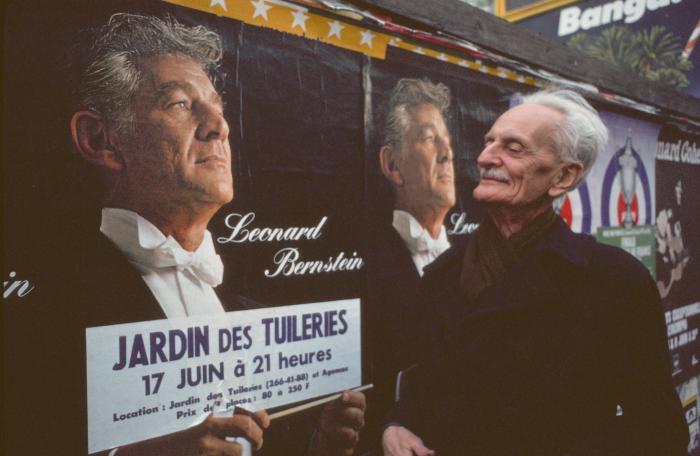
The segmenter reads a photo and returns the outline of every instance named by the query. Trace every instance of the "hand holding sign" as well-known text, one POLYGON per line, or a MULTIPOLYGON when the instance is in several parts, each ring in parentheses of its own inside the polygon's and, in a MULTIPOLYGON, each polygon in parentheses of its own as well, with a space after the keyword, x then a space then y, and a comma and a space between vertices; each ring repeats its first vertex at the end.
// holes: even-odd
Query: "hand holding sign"
POLYGON ((199 426, 210 413, 235 408, 264 409, 302 402, 359 384, 361 380, 360 357, 360 300, 354 299, 231 312, 222 317, 194 316, 186 318, 113 325, 86 329, 88 393, 89 452, 93 453, 142 441, 161 435, 171 435, 187 428, 199 426))
POLYGON ((118 456, 175 455, 240 456, 242 448, 240 444, 231 441, 227 441, 226 437, 243 437, 250 441, 255 449, 261 449, 263 442, 263 432, 270 424, 269 416, 264 410, 252 413, 238 409, 243 413, 237 413, 232 416, 224 417, 215 417, 211 414, 200 424, 179 432, 121 447, 118 452, 118 456))
POLYGON ((339 398, 327 404, 322 410, 312 452, 313 456, 348 456, 353 454, 354 449, 358 442, 360 430, 364 427, 364 415, 366 408, 366 402, 364 394, 358 391, 344 391, 339 398))

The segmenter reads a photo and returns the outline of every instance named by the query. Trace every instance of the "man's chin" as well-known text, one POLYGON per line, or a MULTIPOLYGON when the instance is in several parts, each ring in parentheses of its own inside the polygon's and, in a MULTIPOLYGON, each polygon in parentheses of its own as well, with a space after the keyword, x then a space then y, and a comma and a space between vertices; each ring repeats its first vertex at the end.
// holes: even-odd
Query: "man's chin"
POLYGON ((199 202, 222 206, 232 201, 234 196, 234 192, 231 184, 225 183, 220 183, 222 184, 212 186, 200 187, 199 192, 199 198, 198 196, 199 202))
POLYGON ((475 200, 482 202, 492 193, 490 190, 483 188, 483 184, 480 183, 477 187, 473 190, 472 195, 475 200))
POLYGON ((456 198, 454 196, 450 196, 452 197, 445 198, 441 200, 441 206, 447 209, 450 209, 455 206, 456 202, 456 198))
POLYGON ((473 198, 483 204, 492 203, 499 203, 505 201, 507 198, 499 192, 494 190, 496 189, 484 188, 481 184, 475 188, 472 194, 473 198))
POLYGON ((224 205, 229 203, 233 200, 234 196, 234 194, 233 190, 229 191, 228 191, 220 193, 214 196, 214 202, 215 202, 223 206, 224 205))
POLYGON ((456 203, 456 197, 454 191, 445 191, 443 192, 436 192, 432 194, 432 204, 437 208, 445 208, 449 209, 453 207, 456 203))

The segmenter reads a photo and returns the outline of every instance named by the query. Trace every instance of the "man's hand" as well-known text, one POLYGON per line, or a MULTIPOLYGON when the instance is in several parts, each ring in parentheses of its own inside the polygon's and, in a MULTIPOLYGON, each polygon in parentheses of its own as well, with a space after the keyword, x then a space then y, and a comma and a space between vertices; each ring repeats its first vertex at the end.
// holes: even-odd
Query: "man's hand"
POLYGON ((327 404, 322 410, 316 435, 312 447, 312 456, 351 456, 359 440, 359 432, 364 426, 364 415, 366 408, 366 401, 363 392, 344 391, 340 398, 327 404))
POLYGON ((385 428, 382 439, 382 444, 384 456, 434 456, 435 452, 424 445, 421 439, 406 428, 402 426, 392 426, 385 428))
POLYGON ((236 414, 226 417, 215 417, 211 415, 198 425, 183 431, 122 447, 117 452, 117 456, 155 455, 166 456, 240 456, 243 448, 238 443, 226 441, 226 437, 243 437, 250 441, 254 449, 261 449, 263 442, 263 430, 269 426, 270 422, 268 415, 264 410, 250 414, 236 414))

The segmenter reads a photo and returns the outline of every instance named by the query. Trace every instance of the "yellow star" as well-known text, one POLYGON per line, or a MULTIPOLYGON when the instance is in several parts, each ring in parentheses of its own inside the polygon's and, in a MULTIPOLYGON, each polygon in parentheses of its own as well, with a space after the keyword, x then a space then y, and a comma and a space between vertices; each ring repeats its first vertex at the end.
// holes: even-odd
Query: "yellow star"
POLYGON ((227 6, 225 0, 211 0, 210 3, 210 7, 220 6, 224 9, 223 10, 227 12, 227 6))
POLYGON ((292 14, 293 18, 292 29, 298 26, 305 32, 306 32, 306 22, 309 18, 310 17, 306 15, 305 16, 304 11, 296 11, 292 12, 292 14))
POLYGON ((366 30, 361 32, 361 37, 360 46, 365 45, 367 45, 371 49, 373 44, 372 41, 375 36, 375 35, 368 30, 366 30))
POLYGON ((341 39, 341 31, 342 31, 344 27, 339 21, 328 22, 329 27, 329 31, 327 37, 329 38, 335 36, 339 39, 341 39))
POLYGON ((268 21, 268 12, 272 7, 271 5, 267 5, 264 0, 260 0, 256 1, 251 1, 252 5, 254 6, 255 10, 252 17, 253 19, 259 16, 263 18, 266 21, 268 21))

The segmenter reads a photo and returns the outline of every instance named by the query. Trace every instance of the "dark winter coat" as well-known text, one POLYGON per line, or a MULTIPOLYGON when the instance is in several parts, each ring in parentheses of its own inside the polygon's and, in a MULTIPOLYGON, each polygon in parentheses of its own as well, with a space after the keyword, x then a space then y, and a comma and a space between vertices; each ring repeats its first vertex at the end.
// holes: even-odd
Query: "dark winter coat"
POLYGON ((424 278, 422 296, 425 325, 419 367, 410 378, 409 389, 390 419, 410 428, 441 456, 450 455, 558 455, 642 455, 669 456, 687 454, 688 431, 678 398, 672 384, 664 321, 659 296, 652 278, 642 264, 623 250, 597 243, 592 237, 572 233, 559 219, 545 240, 509 270, 500 282, 485 291, 474 306, 468 306, 458 286, 465 244, 455 246, 430 266, 424 278))

